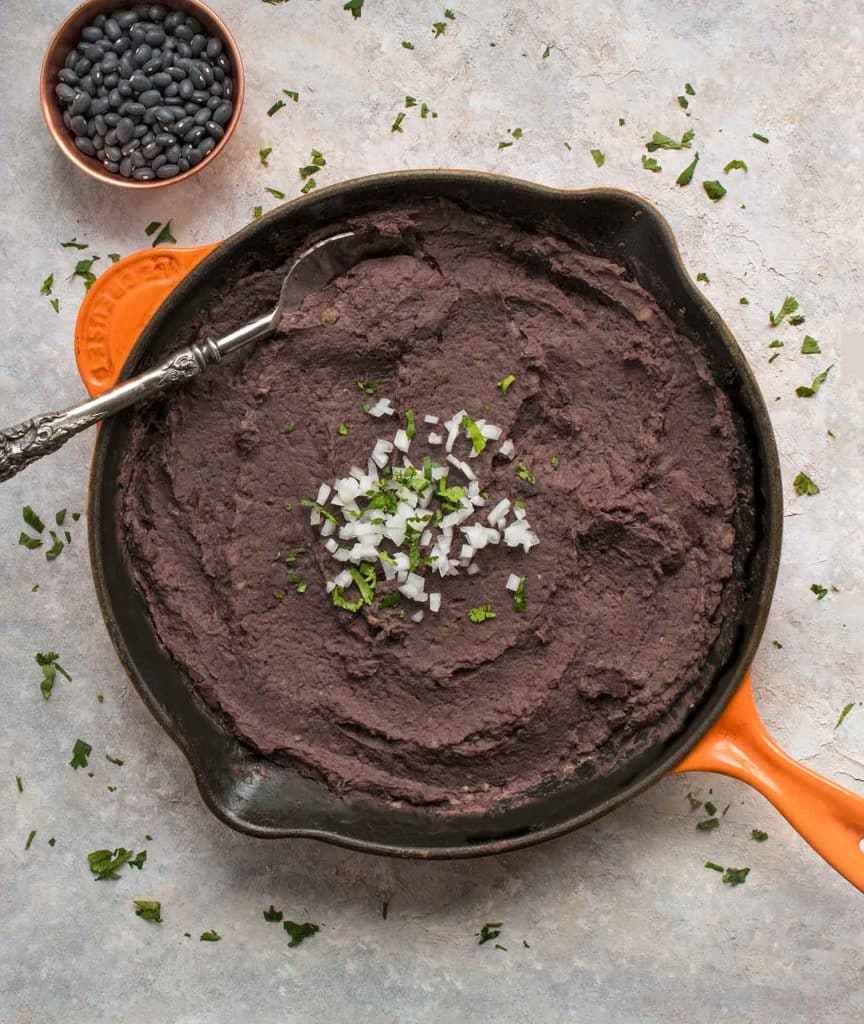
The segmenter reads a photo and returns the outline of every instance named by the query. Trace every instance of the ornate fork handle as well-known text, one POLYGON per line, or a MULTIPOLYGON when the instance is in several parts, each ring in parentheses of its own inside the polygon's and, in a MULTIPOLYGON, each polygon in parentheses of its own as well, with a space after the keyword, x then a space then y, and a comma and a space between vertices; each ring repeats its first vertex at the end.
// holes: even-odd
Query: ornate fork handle
POLYGON ((8 480, 37 460, 57 450, 73 436, 109 415, 145 399, 155 397, 196 376, 206 367, 220 362, 222 357, 220 350, 214 342, 208 341, 200 345, 195 344, 179 351, 158 365, 94 399, 64 411, 47 413, 24 421, 0 432, 0 482, 8 480))

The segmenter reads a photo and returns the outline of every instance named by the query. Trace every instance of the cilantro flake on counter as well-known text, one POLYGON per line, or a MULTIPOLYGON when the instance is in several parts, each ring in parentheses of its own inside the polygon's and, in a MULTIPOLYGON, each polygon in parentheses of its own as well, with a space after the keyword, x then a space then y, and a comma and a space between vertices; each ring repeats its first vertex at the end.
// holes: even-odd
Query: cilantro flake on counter
POLYGON ((391 127, 391 132, 404 132, 401 126, 406 116, 404 112, 400 111, 396 116, 394 121, 391 127))
POLYGON ((119 253, 108 253, 107 256, 109 260, 113 263, 117 263, 121 257, 119 253))
POLYGON ((744 868, 727 868, 723 876, 722 880, 724 884, 728 884, 733 887, 744 883, 750 871, 749 867, 744 868))
POLYGON ((404 39, 401 43, 402 48, 409 50, 414 50, 415 48, 413 43, 404 39))
POLYGON ((201 932, 199 941, 214 942, 221 941, 221 935, 213 929, 201 932))
POLYGON ((118 766, 123 766, 124 762, 123 759, 116 757, 106 753, 104 756, 107 761, 112 764, 118 766))
POLYGON ((763 135, 758 133, 753 133, 752 136, 755 139, 763 143, 767 144, 769 143, 769 139, 763 135))
POLYGON ((678 150, 686 148, 691 148, 691 142, 695 135, 694 129, 688 129, 682 136, 680 142, 664 134, 657 131, 654 132, 650 141, 645 144, 645 147, 648 152, 654 152, 659 149, 670 150, 678 150))
MULTIPOLYGON (((123 865, 129 863, 132 867, 133 859, 133 851, 121 847, 113 850, 103 849, 93 851, 87 855, 88 865, 91 872, 96 876, 94 880, 115 880, 119 878, 118 871, 123 865)), ((134 866, 141 868, 146 857, 146 851, 140 851, 134 860, 134 866)))
POLYGON ((283 94, 287 96, 294 102, 299 102, 299 91, 295 90, 282 89, 283 94))
POLYGON ((842 724, 848 715, 853 709, 855 705, 853 701, 845 705, 841 712, 835 727, 835 731, 842 724))
POLYGON ((649 157, 643 154, 641 158, 642 167, 654 173, 657 173, 661 171, 662 167, 654 157, 649 157))
POLYGON ((789 323, 794 326, 799 326, 805 322, 805 317, 802 315, 797 315, 789 317, 789 323))
POLYGON ((793 485, 794 489, 799 496, 811 496, 821 493, 818 485, 805 473, 801 470, 793 481, 793 485))
POLYGON ((683 169, 676 180, 676 185, 683 187, 691 183, 696 167, 699 161, 699 153, 697 152, 694 156, 693 160, 683 169))
POLYGON ((799 308, 799 304, 796 298, 792 296, 786 296, 777 314, 772 311, 769 312, 769 319, 771 326, 778 326, 786 316, 796 312, 799 308))
POLYGON ((54 276, 53 272, 44 279, 40 288, 40 295, 51 296, 54 282, 54 276))
POLYGON ((716 816, 717 808, 715 804, 710 801, 706 801, 704 805, 706 813, 711 817, 716 816))
POLYGON ((590 152, 593 159, 595 163, 598 168, 603 166, 605 162, 605 154, 598 149, 591 149, 590 152))
POLYGON ((727 193, 726 189, 718 180, 707 180, 703 182, 703 187, 707 195, 712 201, 716 202, 723 198, 727 193))
POLYGON ((813 379, 812 384, 808 386, 799 386, 795 392, 798 397, 812 397, 816 395, 827 379, 829 372, 833 368, 832 364, 813 379))
POLYGON ((435 22, 432 26, 432 30, 434 34, 433 38, 437 38, 442 35, 443 35, 446 30, 447 26, 446 22, 435 22))
POLYGON ((726 164, 724 168, 724 173, 728 174, 731 170, 743 170, 746 174, 748 170, 747 164, 743 161, 738 159, 733 159, 726 164))
POLYGON ((19 793, 23 793, 24 789, 22 779, 19 775, 15 777, 16 783, 17 788, 19 793))
POLYGON ((695 96, 695 91, 692 85, 688 82, 689 83, 685 83, 684 89, 686 93, 690 96, 695 96))
POLYGON ((263 209, 261 205, 253 207, 253 219, 260 219, 263 215, 263 209))
POLYGON ((828 593, 828 589, 820 584, 815 583, 810 586, 811 592, 816 596, 817 600, 822 600, 828 593))
POLYGON ((702 831, 708 831, 713 830, 719 827, 719 819, 715 817, 711 817, 700 821, 696 823, 696 829, 702 831))
POLYGON ((34 839, 37 834, 37 830, 33 829, 29 834, 24 847, 25 851, 30 849, 31 846, 34 839))
POLYGON ((725 869, 721 866, 711 861, 705 861, 704 867, 718 872, 723 873, 725 869))
POLYGON ((77 241, 77 236, 73 236, 71 240, 59 243, 60 247, 65 248, 73 248, 79 250, 84 250, 88 248, 88 243, 81 243, 77 241))
POLYGON ((482 945, 499 937, 501 933, 502 922, 490 922, 482 925, 480 931, 474 935, 479 938, 478 945, 482 945))
POLYGON ((476 606, 471 608, 468 613, 468 618, 472 623, 479 624, 497 617, 490 604, 476 606))
POLYGON ((73 748, 72 757, 69 763, 76 771, 78 767, 87 767, 88 763, 88 758, 92 751, 91 745, 79 738, 75 742, 73 748))
POLYGON ((689 106, 689 102, 685 95, 680 95, 677 97, 677 101, 680 107, 686 111, 689 106))
POLYGON ((757 829, 752 829, 750 835, 752 839, 757 842, 765 842, 769 837, 767 832, 757 829))
POLYGON ((42 533, 45 528, 45 524, 31 506, 27 505, 22 508, 22 517, 26 525, 37 532, 42 533))
POLYGON ((816 339, 809 335, 805 335, 802 342, 801 353, 806 355, 819 354, 821 353, 821 347, 816 339))
POLYGON ((710 283, 710 279, 707 273, 703 272, 698 272, 696 278, 697 282, 710 283))
POLYGON ((286 919, 283 923, 283 928, 290 937, 288 947, 298 947, 304 940, 313 936, 320 931, 319 926, 310 922, 297 923, 286 919))
POLYGON ((272 147, 267 147, 259 149, 259 158, 261 165, 268 167, 268 158, 272 151, 272 147))
POLYGON ((345 423, 340 423, 337 429, 337 434, 340 436, 347 436, 349 433, 349 426, 345 423))
POLYGON ((135 899, 133 903, 135 907, 135 915, 146 921, 154 923, 160 923, 162 922, 160 901, 150 900, 141 900, 135 899))
POLYGON ((35 660, 42 669, 43 677, 40 683, 40 690, 44 699, 48 700, 51 696, 58 672, 71 682, 71 677, 58 661, 59 656, 56 652, 50 651, 44 653, 40 652, 35 655, 35 660))
POLYGON ((265 187, 265 191, 272 195, 275 199, 284 199, 286 196, 285 192, 276 188, 270 187, 265 187))
POLYGON ((316 187, 316 181, 314 177, 309 177, 301 189, 300 192, 305 195, 306 194, 316 187))
POLYGON ((271 904, 268 910, 263 910, 262 913, 265 921, 270 922, 280 922, 283 917, 283 912, 275 909, 275 907, 271 904))
POLYGON ((286 106, 286 102, 280 99, 275 102, 271 106, 267 111, 267 116, 272 117, 280 110, 286 106))
POLYGON ((98 256, 94 256, 88 259, 79 260, 76 264, 74 269, 69 279, 70 280, 76 277, 80 278, 84 284, 85 291, 89 291, 96 279, 96 275, 92 271, 93 264, 101 258, 98 256))

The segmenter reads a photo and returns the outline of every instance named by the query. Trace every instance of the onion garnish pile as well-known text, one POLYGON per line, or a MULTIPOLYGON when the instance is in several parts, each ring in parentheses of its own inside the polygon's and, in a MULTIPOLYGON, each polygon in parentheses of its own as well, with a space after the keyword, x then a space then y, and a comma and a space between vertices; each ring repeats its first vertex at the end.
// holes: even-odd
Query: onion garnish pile
MULTIPOLYGON (((321 484, 315 499, 301 502, 311 509, 310 523, 319 529, 336 567, 343 566, 325 585, 335 606, 355 613, 373 601, 379 578, 393 582, 402 596, 436 613, 441 609, 442 591, 431 588, 442 579, 463 572, 472 575, 480 571, 474 556, 482 549, 499 544, 528 551, 539 542, 528 521, 524 503, 505 496, 493 501, 482 489, 470 462, 494 443, 498 444, 497 453, 509 460, 516 454, 512 440, 502 438, 503 429, 483 419, 473 420, 461 409, 442 423, 436 415, 423 416, 429 448, 441 448, 441 460, 426 454, 418 466, 408 456, 418 428, 414 412, 407 410, 404 423, 390 439, 378 437, 365 468, 351 466, 348 476, 321 484)), ((367 410, 372 417, 383 418, 397 415, 389 399, 380 398, 367 410)), ((510 576, 505 587, 515 592, 520 577, 510 576)), ((409 617, 420 623, 425 611, 421 607, 409 617)))

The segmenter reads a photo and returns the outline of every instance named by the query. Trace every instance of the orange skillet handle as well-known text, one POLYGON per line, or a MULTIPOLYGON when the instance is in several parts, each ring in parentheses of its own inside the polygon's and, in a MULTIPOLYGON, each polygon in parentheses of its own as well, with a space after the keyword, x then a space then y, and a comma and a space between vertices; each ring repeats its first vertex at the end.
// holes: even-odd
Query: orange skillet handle
POLYGON ((712 771, 738 778, 760 791, 819 854, 854 886, 864 893, 864 799, 799 764, 782 751, 768 733, 756 710, 749 673, 718 721, 696 747, 676 768, 674 772, 697 771, 712 771))
POLYGON ((166 249, 161 247, 137 252, 122 259, 102 273, 89 290, 79 310, 75 333, 75 356, 80 375, 90 395, 97 395, 113 387, 128 355, 144 327, 166 297, 176 286, 217 244, 192 248, 166 249))

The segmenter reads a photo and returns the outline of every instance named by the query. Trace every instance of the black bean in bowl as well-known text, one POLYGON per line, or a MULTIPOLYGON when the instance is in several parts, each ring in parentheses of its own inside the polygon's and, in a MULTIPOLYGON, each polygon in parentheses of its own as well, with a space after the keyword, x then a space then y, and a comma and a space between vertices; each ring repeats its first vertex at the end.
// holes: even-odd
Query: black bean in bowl
POLYGON ((63 110, 63 121, 80 152, 99 161, 106 171, 140 181, 172 178, 198 165, 222 137, 233 113, 234 82, 230 60, 221 37, 206 35, 203 25, 193 16, 158 5, 143 4, 99 14, 81 30, 78 45, 67 53, 54 90, 63 110))

